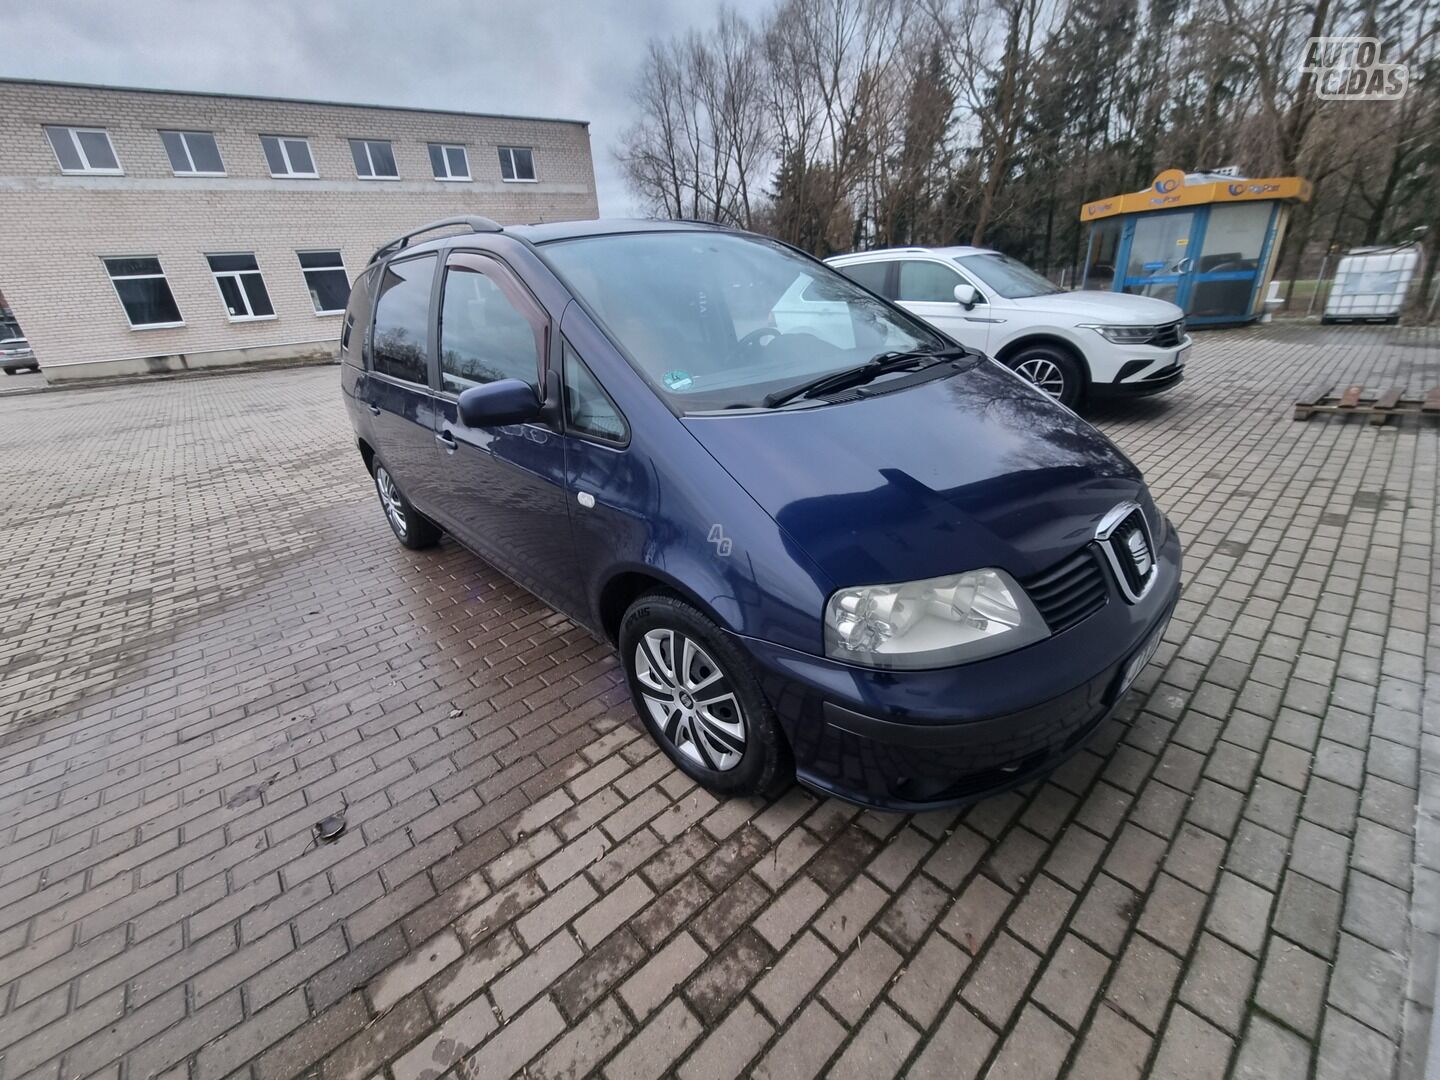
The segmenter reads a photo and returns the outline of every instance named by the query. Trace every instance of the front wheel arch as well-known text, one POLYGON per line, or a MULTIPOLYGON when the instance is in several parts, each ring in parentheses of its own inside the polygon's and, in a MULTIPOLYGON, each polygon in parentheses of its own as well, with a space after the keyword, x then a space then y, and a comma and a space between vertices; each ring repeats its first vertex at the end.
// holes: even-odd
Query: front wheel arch
POLYGON ((689 604, 723 629, 732 632, 736 628, 711 605, 702 600, 693 590, 653 567, 622 569, 610 577, 601 588, 596 604, 601 629, 612 644, 618 644, 620 626, 627 611, 634 602, 646 594, 667 595, 689 604))
POLYGON ((1088 394, 1092 382, 1088 361, 1080 350, 1071 342, 1061 337, 1048 334, 1036 334, 1023 337, 1007 344, 995 354, 995 359, 1006 366, 1013 368, 1016 361, 1028 350, 1039 347, 1057 350, 1067 356, 1077 369, 1080 381, 1075 403, 1082 402, 1088 394))

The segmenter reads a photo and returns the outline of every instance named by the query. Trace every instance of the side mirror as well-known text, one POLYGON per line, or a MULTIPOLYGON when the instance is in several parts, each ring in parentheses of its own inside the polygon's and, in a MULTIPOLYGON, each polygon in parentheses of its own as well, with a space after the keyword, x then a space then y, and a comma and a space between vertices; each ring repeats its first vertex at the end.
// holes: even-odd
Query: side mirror
POLYGON ((541 405, 532 386, 518 379, 502 379, 493 382, 472 387, 462 392, 458 400, 458 412, 461 420, 467 427, 494 427, 533 421, 540 417, 541 405))
POLYGON ((968 310, 974 307, 978 300, 978 293, 973 285, 966 283, 955 285, 953 294, 957 303, 968 310))

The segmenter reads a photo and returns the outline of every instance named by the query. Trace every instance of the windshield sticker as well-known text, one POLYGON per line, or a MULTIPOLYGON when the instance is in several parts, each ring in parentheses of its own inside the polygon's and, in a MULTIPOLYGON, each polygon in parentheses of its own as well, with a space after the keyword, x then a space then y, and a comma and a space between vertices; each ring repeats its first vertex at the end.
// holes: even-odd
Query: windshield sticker
POLYGON ((688 372, 677 370, 672 370, 665 373, 662 378, 667 388, 673 391, 680 391, 688 389, 693 385, 693 381, 688 372))

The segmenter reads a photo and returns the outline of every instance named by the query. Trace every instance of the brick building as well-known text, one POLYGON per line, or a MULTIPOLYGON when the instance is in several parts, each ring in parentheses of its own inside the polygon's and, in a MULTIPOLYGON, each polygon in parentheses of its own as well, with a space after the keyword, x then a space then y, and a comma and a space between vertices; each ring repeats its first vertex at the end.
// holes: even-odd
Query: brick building
POLYGON ((587 123, 578 121, 0 79, 0 285, 51 381, 244 363, 332 353, 349 284, 381 243, 426 221, 470 212, 508 223, 595 217, 597 204, 587 123))

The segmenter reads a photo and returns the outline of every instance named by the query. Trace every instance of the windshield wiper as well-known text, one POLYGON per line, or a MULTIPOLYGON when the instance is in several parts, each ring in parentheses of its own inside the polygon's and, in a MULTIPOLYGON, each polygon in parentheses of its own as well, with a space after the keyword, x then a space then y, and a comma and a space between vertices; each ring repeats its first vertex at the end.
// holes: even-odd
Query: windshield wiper
POLYGON ((764 407, 772 408, 801 397, 811 397, 864 384, 885 373, 903 369, 923 361, 937 362, 965 355, 964 348, 952 347, 882 352, 862 364, 817 378, 767 395, 763 400, 764 407))

